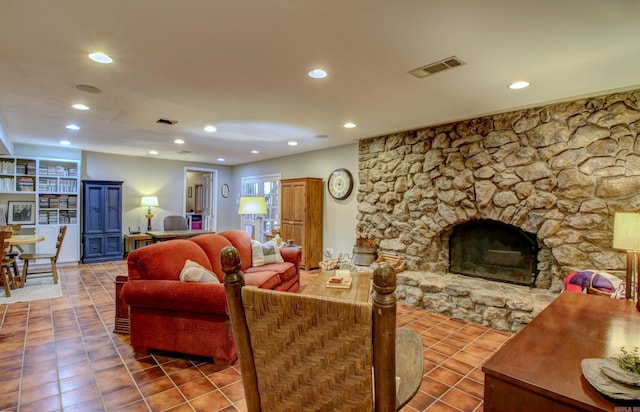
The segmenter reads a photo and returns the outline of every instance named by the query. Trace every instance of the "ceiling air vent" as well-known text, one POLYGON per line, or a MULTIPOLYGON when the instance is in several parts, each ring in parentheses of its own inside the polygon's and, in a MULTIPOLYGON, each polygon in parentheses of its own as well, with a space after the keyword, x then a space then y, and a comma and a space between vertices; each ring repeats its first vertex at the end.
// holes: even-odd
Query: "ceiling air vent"
POLYGON ((189 150, 182 150, 184 151, 179 151, 178 154, 189 154, 193 152, 189 150))
POLYGON ((436 73, 453 68, 465 64, 455 56, 453 56, 446 59, 427 65, 414 69, 408 72, 410 74, 418 78, 423 78, 436 73))
POLYGON ((170 120, 161 118, 157 120, 156 123, 170 125, 174 125, 178 123, 178 121, 176 120, 170 120))

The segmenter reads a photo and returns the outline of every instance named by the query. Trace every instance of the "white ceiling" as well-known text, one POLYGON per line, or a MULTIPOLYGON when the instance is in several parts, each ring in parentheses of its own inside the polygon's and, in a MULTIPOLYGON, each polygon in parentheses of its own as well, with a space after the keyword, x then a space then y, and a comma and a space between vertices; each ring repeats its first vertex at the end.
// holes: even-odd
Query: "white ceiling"
POLYGON ((11 142, 55 146, 65 137, 75 149, 141 156, 156 148, 160 158, 212 163, 237 164, 348 144, 363 138, 578 97, 637 88, 640 83, 640 0, 627 0, 147 0, 1 0, 0 5, 0 119, 10 149, 11 142), (456 55, 465 65, 421 79, 407 74, 411 69, 456 55), (114 58, 114 64, 102 65, 87 59, 87 53, 101 50, 114 58), (306 73, 319 66, 330 74, 323 80, 311 80, 306 73), (531 87, 513 92, 506 87, 514 80, 529 80, 531 87), (88 84, 103 90, 97 95, 75 90, 75 84, 88 84), (93 109, 82 113, 69 106, 80 101, 93 109), (212 135, 203 131, 204 124, 215 124, 219 130, 212 135), (159 117, 179 121, 173 126, 157 124, 159 117), (63 127, 73 121, 83 129, 73 132, 63 127), (348 120, 359 125, 354 130, 341 127, 348 120), (286 145, 289 139, 299 141, 297 148, 286 145), (179 137, 186 141, 181 147, 172 142, 179 137))

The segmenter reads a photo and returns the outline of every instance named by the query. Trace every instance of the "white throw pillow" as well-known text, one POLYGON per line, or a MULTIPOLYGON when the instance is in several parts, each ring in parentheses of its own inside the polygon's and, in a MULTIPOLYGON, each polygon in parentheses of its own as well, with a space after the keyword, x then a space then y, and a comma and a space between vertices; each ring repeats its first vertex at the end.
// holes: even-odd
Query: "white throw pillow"
POLYGON ((188 259, 187 260, 180 274, 180 281, 188 282, 209 283, 220 283, 218 278, 213 272, 208 270, 197 263, 188 259))
POLYGON ((279 249, 275 242, 269 241, 263 244, 256 240, 252 240, 252 266, 260 266, 265 264, 274 263, 279 263, 284 262, 279 249))

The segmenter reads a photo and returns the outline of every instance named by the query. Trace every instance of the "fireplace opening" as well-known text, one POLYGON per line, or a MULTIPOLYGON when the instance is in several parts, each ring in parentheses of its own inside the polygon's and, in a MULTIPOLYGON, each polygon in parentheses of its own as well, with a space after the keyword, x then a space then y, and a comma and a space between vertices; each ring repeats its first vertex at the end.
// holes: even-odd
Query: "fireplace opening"
POLYGON ((449 239, 449 272, 510 283, 534 286, 537 273, 537 259, 538 249, 536 236, 513 226, 501 222, 490 220, 473 220, 456 226, 453 230, 449 239))

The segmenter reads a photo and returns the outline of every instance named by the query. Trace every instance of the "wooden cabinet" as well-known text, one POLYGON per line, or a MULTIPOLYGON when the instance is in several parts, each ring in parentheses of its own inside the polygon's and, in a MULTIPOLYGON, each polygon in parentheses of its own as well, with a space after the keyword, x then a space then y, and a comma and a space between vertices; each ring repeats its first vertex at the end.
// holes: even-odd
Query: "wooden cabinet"
POLYGON ((281 180, 281 237, 286 242, 292 239, 295 244, 302 247, 302 256, 301 267, 307 270, 318 268, 322 258, 323 236, 323 224, 322 220, 323 206, 323 184, 321 178, 301 178, 281 180))
POLYGON ((83 238, 82 242, 83 248, 82 262, 86 263, 116 260, 122 259, 122 181, 109 181, 83 180, 83 238))

